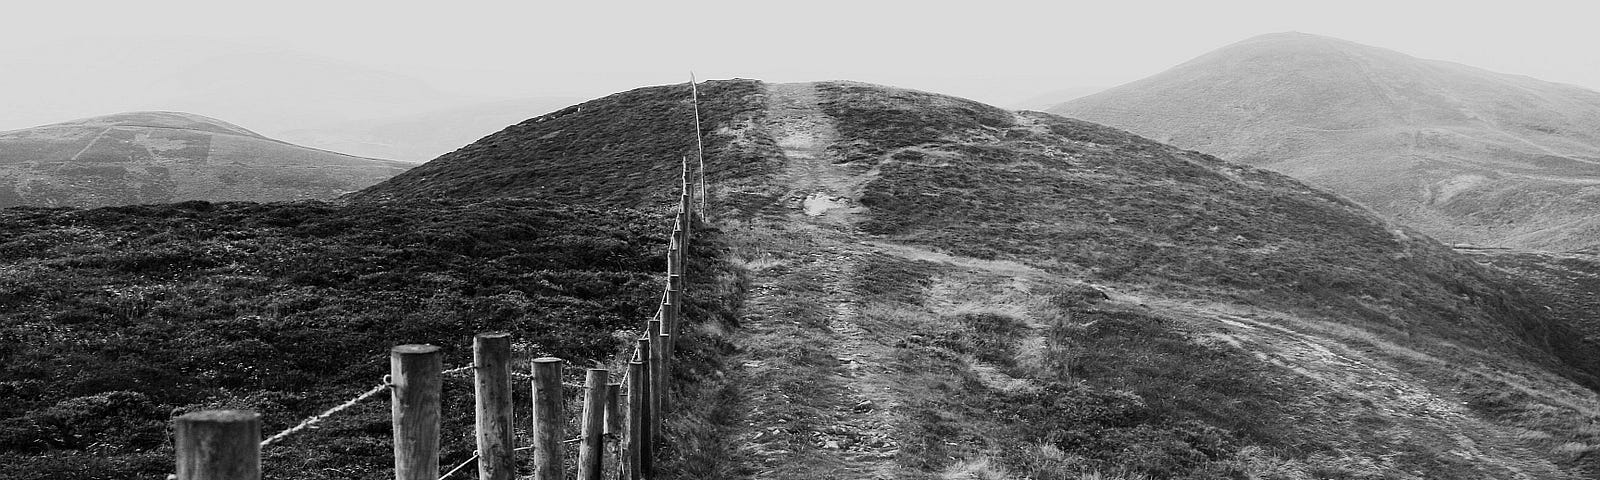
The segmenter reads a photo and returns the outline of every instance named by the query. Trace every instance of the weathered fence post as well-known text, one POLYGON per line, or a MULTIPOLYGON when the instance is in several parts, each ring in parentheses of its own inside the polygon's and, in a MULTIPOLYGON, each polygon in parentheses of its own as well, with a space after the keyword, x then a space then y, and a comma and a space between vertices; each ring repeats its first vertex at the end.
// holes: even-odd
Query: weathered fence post
POLYGON ((678 273, 682 273, 683 267, 684 254, 687 248, 688 237, 686 227, 686 219, 680 215, 678 220, 675 224, 674 229, 672 233, 673 241, 678 247, 675 252, 676 262, 678 266, 678 273))
POLYGON ((511 352, 511 334, 502 332, 480 333, 474 337, 474 357, 477 447, 479 454, 478 467, 480 480, 512 480, 515 475, 513 424, 512 384, 510 372, 511 352))
POLYGON ((625 434, 623 430, 622 417, 623 406, 621 402, 623 383, 612 383, 607 385, 606 394, 605 425, 604 434, 611 438, 620 440, 625 434))
POLYGON ((680 252, 681 246, 678 231, 675 229, 672 235, 669 236, 669 241, 668 256, 667 260, 668 264, 668 274, 681 274, 683 269, 680 252))
POLYGON ((655 397, 653 390, 655 365, 652 364, 651 340, 647 334, 646 338, 638 339, 638 360, 639 366, 637 375, 630 379, 630 403, 636 407, 634 418, 630 418, 632 438, 630 442, 635 451, 634 455, 635 467, 632 478, 637 479, 653 476, 654 472, 653 464, 655 441, 653 425, 656 420, 655 397))
POLYGON ((652 347, 650 351, 651 387, 651 410, 653 414, 653 420, 651 424, 652 435, 659 442, 661 417, 670 407, 666 398, 669 387, 667 383, 670 369, 667 353, 667 344, 671 339, 665 335, 664 325, 662 321, 654 319, 647 322, 646 337, 652 340, 652 347))
POLYGON ((563 478, 562 438, 563 434, 562 360, 554 357, 541 357, 533 361, 534 455, 535 480, 559 480, 563 478))
POLYGON ((604 369, 588 369, 584 394, 584 407, 581 425, 582 430, 581 447, 579 454, 579 479, 584 480, 602 480, 603 476, 604 427, 606 406, 606 392, 610 373, 604 369))
POLYGON ((442 355, 438 346, 413 344, 393 347, 391 351, 391 364, 393 443, 395 474, 396 480, 436 480, 439 476, 439 446, 442 355))
MULTIPOLYGON (((661 308, 662 314, 660 329, 655 333, 672 333, 677 323, 676 313, 678 309, 674 303, 676 295, 676 292, 668 290, 665 295, 661 308)), ((663 364, 670 363, 673 358, 675 346, 672 342, 676 340, 676 337, 672 337, 663 339, 662 346, 664 347, 664 351, 661 356, 666 360, 663 364)))
POLYGON ((233 410, 213 410, 189 413, 178 417, 175 422, 176 476, 178 480, 259 480, 261 476, 260 469, 260 449, 261 435, 259 414, 253 412, 233 410))
POLYGON ((683 320, 682 315, 684 303, 683 286, 683 276, 679 274, 673 274, 669 276, 667 299, 670 304, 671 321, 668 326, 667 333, 673 336, 674 345, 671 353, 675 352, 675 343, 683 330, 682 324, 683 320))
POLYGON ((683 239, 686 246, 692 237, 692 217, 690 210, 692 202, 691 197, 687 192, 680 199, 680 211, 682 216, 683 224, 682 228, 684 232, 683 239))
MULTIPOLYGON (((605 384, 605 442, 613 442, 616 447, 616 453, 612 454, 613 464, 607 469, 610 473, 627 465, 627 455, 622 442, 622 435, 625 435, 622 424, 622 411, 626 410, 622 404, 622 384, 605 384)), ((623 474, 618 471, 618 476, 612 480, 624 480, 623 474)), ((624 374, 627 370, 627 363, 622 363, 624 374)), ((605 451, 611 451, 610 445, 605 451)))

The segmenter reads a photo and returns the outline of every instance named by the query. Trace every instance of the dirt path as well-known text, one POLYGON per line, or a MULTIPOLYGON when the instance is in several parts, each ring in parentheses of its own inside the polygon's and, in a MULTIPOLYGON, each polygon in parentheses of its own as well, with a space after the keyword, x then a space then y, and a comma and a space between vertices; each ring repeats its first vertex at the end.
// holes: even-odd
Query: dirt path
POLYGON ((751 220, 749 228, 728 228, 734 249, 768 260, 749 264, 752 290, 737 341, 742 348, 737 375, 750 411, 740 443, 754 462, 754 478, 892 478, 898 447, 892 439, 894 398, 887 393, 895 380, 887 368, 893 348, 879 342, 859 326, 860 308, 855 292, 862 256, 871 251, 854 225, 861 210, 856 200, 870 176, 850 166, 835 164, 828 148, 839 139, 831 120, 821 111, 815 86, 810 84, 769 85, 767 127, 785 155, 786 166, 776 183, 789 189, 781 198, 785 213, 751 220))

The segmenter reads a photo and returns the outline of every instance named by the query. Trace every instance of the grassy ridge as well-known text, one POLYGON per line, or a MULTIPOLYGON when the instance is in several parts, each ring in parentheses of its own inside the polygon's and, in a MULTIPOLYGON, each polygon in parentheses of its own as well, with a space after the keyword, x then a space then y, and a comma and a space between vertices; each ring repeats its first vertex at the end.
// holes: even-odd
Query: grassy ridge
MULTIPOLYGON (((0 366, 0 463, 13 466, 8 478, 161 478, 172 469, 167 421, 174 413, 216 406, 262 411, 268 434, 372 387, 387 370, 387 348, 400 343, 434 343, 445 347, 447 366, 468 363, 473 332, 504 329, 517 335, 520 358, 552 354, 582 365, 609 360, 639 320, 653 313, 664 268, 664 219, 636 211, 563 206, 539 201, 496 200, 480 202, 417 202, 377 206, 304 203, 262 205, 193 203, 89 210, 13 209, 0 212, 0 366)), ((269 476, 277 478, 384 478, 390 466, 387 405, 372 400, 264 452, 269 476)), ((471 386, 464 376, 446 382, 445 461, 460 461, 471 455, 471 386)))
MULTIPOLYGON (((855 84, 831 83, 818 86, 842 135, 840 156, 875 170, 860 203, 870 208, 861 228, 885 239, 970 257, 1019 262, 1048 273, 1109 285, 1159 298, 1223 303, 1356 328, 1372 342, 1464 364, 1511 359, 1545 368, 1593 388, 1600 370, 1596 346, 1559 318, 1536 309, 1550 293, 1514 282, 1412 231, 1386 223, 1351 203, 1275 174, 1222 162, 1090 123, 1036 113, 1010 114, 948 97, 855 84)), ((1376 471, 1424 471, 1471 476, 1474 466, 1440 457, 1426 441, 1389 438, 1372 432, 1380 426, 1426 432, 1436 428, 1350 405, 1351 398, 1323 392, 1292 372, 1237 350, 1216 346, 1186 321, 1148 309, 1071 303, 1035 308, 1031 316, 1071 319, 1061 326, 1042 325, 1054 363, 1011 371, 1039 388, 1012 391, 986 381, 971 359, 1004 371, 1020 354, 995 347, 1022 343, 1018 318, 949 316, 931 298, 905 304, 886 318, 940 315, 942 320, 903 344, 905 372, 948 372, 944 378, 923 374, 929 403, 908 409, 926 442, 901 461, 922 471, 951 471, 951 459, 998 451, 998 466, 1039 478, 1072 478, 1070 471, 1120 471, 1159 478, 1214 478, 1254 474, 1274 478, 1292 471, 1323 477, 1354 478, 1376 471), (1396 452, 1382 468, 1352 467, 1346 454, 1367 449, 1396 452)), ((1431 365, 1408 365, 1420 378, 1453 384, 1480 414, 1510 418, 1491 409, 1514 411, 1529 425, 1569 432, 1581 442, 1594 440, 1589 433, 1541 424, 1538 402, 1500 397, 1482 380, 1431 365)), ((866 284, 893 284, 903 268, 867 269, 866 284)), ((1593 469, 1593 463, 1567 454, 1563 461, 1593 469)))
MULTIPOLYGON (((502 196, 544 198, 569 203, 632 206, 671 204, 673 192, 657 188, 677 182, 681 157, 695 158, 694 119, 689 84, 634 89, 577 105, 517 124, 352 196, 355 201, 378 201, 397 198, 477 198, 502 196)), ((761 111, 760 83, 752 80, 725 80, 700 83, 700 110, 705 137, 707 176, 717 182, 769 172, 775 160, 762 156, 739 141, 761 111)))
POLYGON ((843 132, 874 132, 850 147, 854 156, 883 151, 879 177, 869 184, 862 203, 872 209, 864 230, 975 257, 1016 259, 1064 272, 1083 272, 1098 280, 1148 284, 1171 293, 1199 297, 1221 295, 1268 305, 1335 312, 1344 318, 1397 334, 1426 333, 1476 346, 1542 357, 1529 343, 1545 347, 1580 369, 1569 372, 1593 386, 1600 367, 1587 353, 1593 346, 1573 342, 1570 328, 1536 313, 1512 282, 1403 227, 1389 225, 1351 203, 1273 173, 1225 164, 1210 156, 1180 150, 1099 125, 1042 114, 1027 114, 1028 125, 992 120, 974 124, 948 123, 949 128, 906 137, 881 137, 914 128, 872 129, 873 125, 902 122, 927 128, 928 117, 968 118, 972 108, 926 94, 880 95, 871 87, 831 84, 824 89, 834 99, 826 105, 843 132), (909 118, 882 113, 911 109, 936 111, 909 118))

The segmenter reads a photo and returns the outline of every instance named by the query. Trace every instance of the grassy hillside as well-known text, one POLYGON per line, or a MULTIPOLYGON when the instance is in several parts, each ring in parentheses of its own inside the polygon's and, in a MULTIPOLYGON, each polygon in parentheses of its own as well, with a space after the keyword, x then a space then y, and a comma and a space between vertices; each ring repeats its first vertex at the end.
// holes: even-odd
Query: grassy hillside
POLYGON ((1230 161, 1265 167, 1344 195, 1446 242, 1561 250, 1595 247, 1600 226, 1595 219, 1600 187, 1600 92, 1443 62, 1420 59, 1392 51, 1314 35, 1289 33, 1258 36, 1214 51, 1157 75, 1053 107, 1051 112, 1126 129, 1157 140, 1219 156, 1230 161))
MULTIPOLYGON (((564 202, 634 206, 670 204, 676 193, 655 188, 678 180, 681 157, 695 155, 694 121, 689 84, 636 89, 587 102, 519 123, 350 197, 358 202, 427 198, 475 198, 505 196, 543 198, 564 202)), ((737 142, 752 125, 761 108, 759 83, 751 80, 705 81, 699 86, 708 175, 714 181, 732 180, 772 170, 775 160, 737 142)))
POLYGON ((1095 124, 1038 113, 1016 114, 957 98, 869 85, 828 81, 813 87, 831 126, 773 120, 752 136, 778 139, 787 168, 766 179, 767 195, 719 205, 734 237, 731 255, 752 277, 738 381, 753 384, 729 408, 756 412, 728 421, 746 447, 731 451, 726 469, 804 478, 886 475, 891 478, 1510 478, 1589 478, 1600 471, 1592 452, 1600 449, 1597 343, 1584 337, 1580 318, 1553 314, 1541 307, 1560 293, 1513 279, 1343 199, 1278 174, 1231 164, 1095 124), (819 195, 840 207, 818 213, 801 206, 819 195), (826 165, 806 161, 818 139, 826 141, 826 165))
POLYGON ((214 119, 175 112, 131 112, 0 133, 0 207, 24 205, 87 207, 196 200, 217 201, 271 201, 327 199, 377 183, 412 166, 404 163, 357 157, 302 147, 266 138, 243 128, 214 119))
MULTIPOLYGON (((168 419, 186 411, 219 407, 252 409, 264 413, 264 431, 270 434, 374 386, 387 371, 387 348, 400 343, 431 343, 445 346, 447 367, 470 362, 470 336, 479 331, 513 331, 520 359, 553 354, 581 366, 609 360, 631 337, 623 333, 654 312, 664 269, 665 218, 631 210, 574 207, 526 199, 341 206, 310 202, 264 205, 202 202, 86 210, 25 208, 0 211, 0 379, 0 463, 11 467, 0 478, 160 479, 173 468, 168 419)), ((268 478, 388 478, 390 465, 388 402, 377 398, 263 451, 268 478)), ((472 454, 470 375, 445 382, 445 461, 458 463, 472 454)), ((688 306, 701 319, 715 302, 702 295, 688 306)), ((709 264, 697 260, 689 267, 703 279, 709 264)), ((518 396, 519 412, 528 413, 528 398, 518 396)))

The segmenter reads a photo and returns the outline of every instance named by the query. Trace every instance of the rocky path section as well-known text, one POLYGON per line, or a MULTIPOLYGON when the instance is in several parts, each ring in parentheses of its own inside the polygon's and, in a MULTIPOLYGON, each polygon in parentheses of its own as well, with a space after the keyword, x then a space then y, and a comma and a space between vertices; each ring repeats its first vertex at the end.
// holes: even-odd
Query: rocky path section
POLYGON ((831 119, 821 111, 815 86, 811 84, 769 85, 767 127, 784 154, 786 165, 775 184, 788 189, 780 199, 784 213, 749 219, 746 228, 727 228, 736 257, 743 258, 750 271, 751 292, 736 341, 742 349, 736 377, 750 411, 739 441, 753 461, 754 478, 794 479, 841 478, 893 478, 899 446, 893 440, 895 398, 889 394, 895 376, 887 369, 893 349, 859 327, 860 305, 855 290, 862 258, 870 250, 855 227, 860 189, 871 177, 853 166, 836 164, 828 148, 839 140, 831 119))

